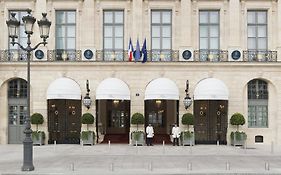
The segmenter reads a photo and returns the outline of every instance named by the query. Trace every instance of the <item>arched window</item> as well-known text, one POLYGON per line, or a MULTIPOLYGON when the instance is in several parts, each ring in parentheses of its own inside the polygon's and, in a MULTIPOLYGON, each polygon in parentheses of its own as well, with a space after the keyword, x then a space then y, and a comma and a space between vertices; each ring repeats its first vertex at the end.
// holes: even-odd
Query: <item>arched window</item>
POLYGON ((267 82, 257 79, 253 79, 255 80, 251 80, 248 84, 248 127, 253 128, 257 127, 258 128, 264 128, 268 127, 268 86, 267 82))
POLYGON ((16 80, 11 80, 8 85, 9 86, 8 89, 8 98, 26 98, 27 96, 27 82, 25 80, 21 79, 14 79, 16 80))

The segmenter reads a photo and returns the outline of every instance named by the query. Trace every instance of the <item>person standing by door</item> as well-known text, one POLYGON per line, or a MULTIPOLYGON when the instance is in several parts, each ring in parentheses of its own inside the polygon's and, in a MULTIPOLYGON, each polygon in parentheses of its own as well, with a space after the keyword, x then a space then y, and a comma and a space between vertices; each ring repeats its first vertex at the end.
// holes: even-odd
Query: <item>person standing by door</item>
POLYGON ((146 138, 147 146, 152 146, 152 142, 154 134, 154 130, 151 124, 150 124, 146 127, 146 131, 147 137, 146 135, 147 140, 146 138))
POLYGON ((176 145, 179 146, 179 140, 180 134, 180 130, 176 123, 175 123, 172 129, 173 144, 174 147, 176 145))

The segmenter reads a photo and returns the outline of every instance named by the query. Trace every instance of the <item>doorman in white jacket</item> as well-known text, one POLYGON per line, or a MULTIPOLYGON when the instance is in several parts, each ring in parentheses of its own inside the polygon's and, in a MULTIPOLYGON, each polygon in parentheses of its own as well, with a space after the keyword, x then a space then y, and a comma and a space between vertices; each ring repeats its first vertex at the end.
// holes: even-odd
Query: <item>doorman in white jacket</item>
POLYGON ((175 123, 172 129, 173 144, 174 147, 176 145, 179 146, 179 140, 180 134, 180 130, 176 123, 175 123))
POLYGON ((147 146, 152 146, 152 142, 154 134, 154 130, 151 124, 149 124, 146 128, 146 132, 147 136, 146 134, 147 142, 147 146))

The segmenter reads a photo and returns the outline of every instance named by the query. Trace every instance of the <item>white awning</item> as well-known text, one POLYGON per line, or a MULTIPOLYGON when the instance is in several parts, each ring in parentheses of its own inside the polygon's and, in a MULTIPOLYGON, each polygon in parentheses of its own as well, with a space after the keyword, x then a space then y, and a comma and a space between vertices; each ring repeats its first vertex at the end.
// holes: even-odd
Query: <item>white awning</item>
POLYGON ((165 78, 157 78, 149 83, 146 88, 145 93, 145 100, 159 99, 172 100, 179 100, 179 91, 177 86, 174 82, 169 79, 165 78))
POLYGON ((81 90, 79 86, 74 80, 67 78, 58 78, 49 85, 47 92, 47 99, 74 99, 81 100, 81 90))
POLYGON ((229 96, 228 88, 227 87, 222 81, 215 78, 208 78, 201 80, 196 86, 196 87, 194 91, 194 100, 228 100, 229 96))
POLYGON ((104 99, 123 100, 130 100, 130 92, 129 88, 127 84, 121 80, 116 78, 107 78, 101 82, 97 88, 96 93, 96 99, 99 100, 104 99))

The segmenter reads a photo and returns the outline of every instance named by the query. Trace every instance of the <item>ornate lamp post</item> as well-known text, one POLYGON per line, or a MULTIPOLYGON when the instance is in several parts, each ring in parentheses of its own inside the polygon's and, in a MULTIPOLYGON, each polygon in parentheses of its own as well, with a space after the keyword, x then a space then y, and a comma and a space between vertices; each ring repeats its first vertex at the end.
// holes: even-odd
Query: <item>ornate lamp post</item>
POLYGON ((89 82, 87 79, 86 84, 87 92, 85 98, 84 96, 83 102, 84 106, 88 109, 90 108, 92 101, 89 95, 90 90, 89 87, 89 82))
POLYGON ((186 89, 185 90, 186 96, 183 100, 183 103, 186 110, 191 106, 192 102, 192 100, 189 96, 188 89, 189 91, 189 82, 187 79, 186 84, 186 89))
POLYGON ((36 49, 37 49, 39 45, 43 44, 44 46, 47 44, 46 40, 49 36, 49 34, 51 23, 46 17, 47 13, 42 13, 43 18, 39 21, 38 20, 38 24, 40 29, 40 36, 43 40, 43 42, 38 43, 35 47, 31 48, 31 42, 30 38, 33 33, 33 26, 36 20, 31 14, 31 10, 29 8, 27 11, 28 14, 22 18, 23 22, 24 22, 25 32, 27 35, 27 47, 23 47, 20 43, 14 41, 17 37, 18 39, 18 34, 20 23, 15 17, 16 13, 11 13, 11 17, 6 23, 8 27, 9 33, 9 37, 12 39, 11 44, 13 45, 17 44, 23 50, 27 52, 27 107, 26 124, 24 132, 25 134, 25 138, 23 142, 23 147, 24 151, 23 156, 23 162, 22 171, 32 171, 34 170, 33 161, 33 144, 31 136, 32 133, 30 119, 30 62, 31 52, 36 49))

